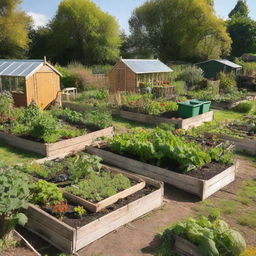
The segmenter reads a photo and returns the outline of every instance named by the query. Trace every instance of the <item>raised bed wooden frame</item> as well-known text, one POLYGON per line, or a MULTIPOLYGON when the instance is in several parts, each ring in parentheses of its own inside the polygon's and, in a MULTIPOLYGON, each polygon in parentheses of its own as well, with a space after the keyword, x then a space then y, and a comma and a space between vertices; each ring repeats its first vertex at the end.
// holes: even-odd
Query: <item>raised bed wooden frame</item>
POLYGON ((37 207, 30 204, 26 214, 28 218, 28 222, 25 227, 61 250, 68 253, 74 253, 91 243, 118 228, 132 221, 161 206, 163 201, 163 183, 144 177, 143 178, 147 184, 155 186, 157 190, 118 209, 82 227, 75 229, 64 223, 37 207))
POLYGON ((127 111, 119 110, 115 110, 114 109, 113 114, 118 115, 123 118, 126 119, 133 121, 151 124, 155 124, 168 123, 173 124, 178 128, 184 129, 187 130, 196 127, 201 126, 204 122, 208 122, 213 120, 214 119, 214 115, 213 111, 210 111, 206 113, 193 117, 185 119, 177 119, 173 120, 169 118, 161 117, 138 113, 127 111))
POLYGON ((117 202, 118 200, 123 199, 131 195, 144 188, 146 184, 144 180, 141 178, 137 176, 112 167, 111 168, 105 165, 102 166, 106 168, 109 170, 114 173, 121 173, 127 177, 134 180, 138 182, 137 184, 130 187, 112 196, 100 201, 96 203, 93 203, 79 196, 74 195, 64 191, 64 194, 66 198, 85 207, 87 209, 93 212, 98 212, 113 204, 117 202))
POLYGON ((256 98, 255 96, 247 96, 249 97, 245 97, 247 98, 243 100, 239 100, 234 102, 223 102, 211 101, 211 106, 212 108, 221 110, 226 109, 231 109, 238 105, 238 104, 243 102, 255 100, 256 98))
POLYGON ((193 177, 183 174, 178 173, 162 168, 148 164, 135 160, 104 150, 97 148, 92 147, 88 147, 87 152, 98 155, 107 163, 117 167, 125 169, 129 171, 155 179, 160 180, 166 183, 170 184, 183 190, 189 192, 198 196, 203 200, 207 198, 225 186, 229 184, 235 180, 236 165, 234 165, 225 170, 212 178, 208 180, 204 180, 193 177))
POLYGON ((82 150, 89 145, 98 138, 105 136, 113 136, 114 132, 114 127, 111 127, 89 133, 75 138, 63 140, 55 143, 41 143, 26 139, 18 137, 14 135, 2 132, 0 132, 0 138, 4 141, 9 145, 28 151, 40 154, 41 155, 49 157, 61 154, 73 152, 77 151, 82 150))
MULTIPOLYGON (((63 193, 67 199, 68 199, 83 206, 92 212, 98 212, 110 205, 113 204, 119 200, 129 196, 130 195, 137 192, 145 187, 146 183, 142 178, 137 175, 134 175, 130 173, 123 171, 123 170, 108 166, 103 164, 102 167, 103 168, 112 172, 113 173, 120 173, 131 179, 136 181, 138 183, 110 197, 100 201, 96 203, 91 202, 79 196, 77 196, 67 192, 64 189, 63 193)), ((34 162, 39 164, 43 164, 43 163, 48 161, 52 161, 56 159, 62 159, 68 156, 69 154, 70 153, 66 153, 57 156, 44 158, 43 159, 35 160, 34 162)))
POLYGON ((214 134, 206 133, 207 136, 213 136, 219 139, 226 140, 231 142, 236 146, 236 150, 242 152, 244 151, 252 155, 256 155, 256 140, 244 138, 236 138, 232 136, 228 135, 220 134, 214 134))

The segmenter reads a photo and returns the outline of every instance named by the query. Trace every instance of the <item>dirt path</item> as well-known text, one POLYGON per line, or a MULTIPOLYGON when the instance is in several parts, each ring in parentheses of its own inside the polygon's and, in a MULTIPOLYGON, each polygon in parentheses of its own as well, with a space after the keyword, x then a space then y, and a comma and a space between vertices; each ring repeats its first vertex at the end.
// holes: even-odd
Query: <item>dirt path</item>
MULTIPOLYGON (((191 208, 199 204, 199 203, 196 197, 170 186, 165 186, 165 201, 164 206, 160 209, 150 213, 143 218, 139 219, 96 241, 80 251, 79 252, 79 256, 140 256, 153 255, 159 244, 159 241, 156 235, 166 227, 187 217, 195 215, 195 211, 191 208)), ((239 157, 238 166, 237 180, 211 197, 211 200, 217 201, 227 199, 232 200, 234 194, 240 187, 243 181, 249 179, 256 178, 256 168, 254 163, 239 157)), ((231 218, 227 218, 226 221, 235 228, 238 228, 246 238, 248 244, 252 245, 256 245, 256 229, 241 226, 237 224, 231 218)))

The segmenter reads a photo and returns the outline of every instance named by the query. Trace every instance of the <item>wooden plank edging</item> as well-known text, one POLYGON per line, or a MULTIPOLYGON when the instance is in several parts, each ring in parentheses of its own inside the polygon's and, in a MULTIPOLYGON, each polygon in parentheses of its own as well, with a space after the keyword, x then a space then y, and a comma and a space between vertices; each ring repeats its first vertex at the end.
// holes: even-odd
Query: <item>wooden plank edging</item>
POLYGON ((208 122, 213 120, 214 119, 214 115, 213 111, 210 111, 206 113, 193 117, 185 119, 176 119, 172 120, 171 118, 165 118, 163 117, 144 114, 127 111, 121 110, 113 110, 113 114, 119 115, 120 117, 133 121, 146 123, 151 124, 156 124, 158 125, 162 123, 167 123, 174 124, 177 128, 181 128, 187 130, 201 125, 205 122, 208 122))
POLYGON ((114 132, 114 127, 110 127, 103 129, 90 133, 74 138, 61 141, 54 143, 49 144, 36 142, 26 139, 24 139, 14 135, 2 132, 0 132, 0 138, 8 144, 14 147, 22 149, 26 151, 34 152, 47 157, 68 153, 72 152, 76 152, 82 150, 93 142, 97 139, 104 136, 113 136, 114 132))
POLYGON ((183 174, 178 173, 165 169, 145 163, 122 156, 111 152, 96 148, 92 147, 88 147, 87 152, 100 156, 105 162, 110 164, 144 176, 147 176, 164 182, 172 185, 190 193, 194 194, 198 196, 203 200, 230 183, 235 179, 236 165, 232 166, 209 180, 204 180, 193 177, 183 174), (222 183, 222 178, 225 179, 222 183))

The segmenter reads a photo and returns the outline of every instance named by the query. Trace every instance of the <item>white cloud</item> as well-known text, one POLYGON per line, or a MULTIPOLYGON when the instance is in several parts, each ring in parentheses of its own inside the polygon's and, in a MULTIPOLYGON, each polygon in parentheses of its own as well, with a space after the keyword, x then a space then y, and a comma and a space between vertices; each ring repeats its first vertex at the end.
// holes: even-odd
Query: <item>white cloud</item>
POLYGON ((32 17, 34 23, 34 27, 36 28, 40 26, 44 26, 48 23, 49 19, 50 18, 45 15, 37 13, 32 12, 28 12, 27 14, 32 17))

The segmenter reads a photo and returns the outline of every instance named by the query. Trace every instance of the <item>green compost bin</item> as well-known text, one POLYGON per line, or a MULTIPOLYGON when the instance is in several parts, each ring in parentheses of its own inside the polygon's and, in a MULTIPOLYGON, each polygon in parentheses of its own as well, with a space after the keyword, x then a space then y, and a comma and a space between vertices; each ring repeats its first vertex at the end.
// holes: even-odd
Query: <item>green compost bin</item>
POLYGON ((200 113, 198 114, 201 114, 209 112, 210 110, 211 101, 197 100, 191 100, 189 101, 193 104, 202 104, 200 108, 200 113))
POLYGON ((184 118, 184 119, 187 118, 193 117, 199 115, 200 111, 200 106, 201 108, 202 103, 195 103, 197 104, 190 102, 192 101, 187 101, 189 102, 179 102, 178 105, 178 109, 179 117, 184 118))

